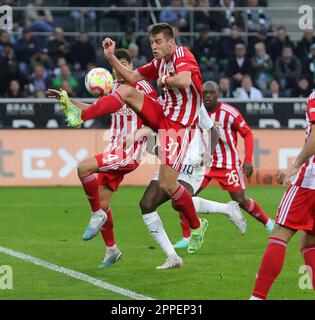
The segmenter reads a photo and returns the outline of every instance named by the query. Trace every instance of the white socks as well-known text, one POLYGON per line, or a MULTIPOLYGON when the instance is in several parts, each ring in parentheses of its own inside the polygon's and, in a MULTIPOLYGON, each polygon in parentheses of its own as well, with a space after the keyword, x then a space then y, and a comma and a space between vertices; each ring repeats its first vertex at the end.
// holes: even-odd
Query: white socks
POLYGON ((231 210, 231 207, 227 204, 219 203, 214 201, 208 200, 198 197, 192 197, 195 207, 197 213, 209 213, 207 214, 214 213, 221 213, 229 216, 229 210, 231 210))
POLYGON ((143 215, 143 218, 144 222, 148 229, 151 235, 166 255, 168 257, 173 256, 177 256, 176 252, 171 243, 165 231, 161 220, 157 212, 155 210, 154 212, 147 214, 143 215))

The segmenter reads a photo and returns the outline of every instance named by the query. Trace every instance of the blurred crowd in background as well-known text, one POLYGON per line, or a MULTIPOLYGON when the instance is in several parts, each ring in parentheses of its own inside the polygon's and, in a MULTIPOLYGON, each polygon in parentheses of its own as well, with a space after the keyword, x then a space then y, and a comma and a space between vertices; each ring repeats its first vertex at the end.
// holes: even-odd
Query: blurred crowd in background
MULTIPOLYGON (((155 12, 158 22, 167 22, 174 26, 178 44, 188 47, 194 54, 201 69, 204 81, 213 80, 219 82, 222 98, 260 99, 266 97, 307 97, 315 87, 315 37, 312 30, 304 30, 299 41, 292 41, 288 35, 285 26, 274 26, 267 12, 268 1, 250 0, 237 1, 229 0, 171 0, 160 1, 163 6, 160 12, 155 12), (192 40, 182 34, 190 31, 191 18, 193 21, 193 30, 198 35, 192 40), (185 8, 189 6, 203 8, 190 14, 185 8), (209 12, 208 8, 221 7, 221 11, 209 12), (254 33, 254 36, 244 38, 244 31, 254 33), (249 7, 241 12, 234 10, 234 7, 249 7), (224 33, 219 37, 217 33, 224 33)), ((140 32, 147 32, 152 22, 149 12, 139 11, 137 22, 133 11, 121 13, 112 9, 116 7, 147 7, 147 1, 135 0, 88 0, 39 0, 27 1, 1 0, 0 5, 9 5, 13 7, 13 31, 0 30, 0 97, 4 98, 32 97, 43 98, 47 88, 64 88, 71 97, 88 97, 84 85, 84 77, 91 68, 98 66, 107 67, 101 46, 102 38, 89 36, 90 32, 123 32, 122 37, 116 37, 117 47, 129 49, 135 69, 153 58, 148 38, 135 35, 135 24, 140 32), (84 20, 84 30, 82 30, 81 12, 75 10, 67 11, 55 11, 46 9, 51 6, 87 7, 83 12, 84 20), (64 32, 78 32, 78 37, 67 37, 64 32), (26 11, 14 10, 19 6, 26 6, 26 11), (90 7, 99 7, 105 10, 92 11, 90 7), (46 35, 37 35, 43 31, 46 35)))

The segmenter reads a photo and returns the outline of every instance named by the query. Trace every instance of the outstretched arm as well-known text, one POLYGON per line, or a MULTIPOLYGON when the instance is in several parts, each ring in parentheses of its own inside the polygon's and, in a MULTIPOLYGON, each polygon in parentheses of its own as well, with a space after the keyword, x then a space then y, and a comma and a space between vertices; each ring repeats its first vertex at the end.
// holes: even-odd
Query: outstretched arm
POLYGON ((115 50, 116 46, 114 41, 113 40, 109 38, 105 38, 102 44, 102 46, 104 50, 104 54, 106 58, 111 65, 116 71, 119 75, 120 75, 129 83, 134 83, 141 80, 146 79, 136 70, 131 70, 127 68, 122 64, 120 62, 115 55, 115 50))

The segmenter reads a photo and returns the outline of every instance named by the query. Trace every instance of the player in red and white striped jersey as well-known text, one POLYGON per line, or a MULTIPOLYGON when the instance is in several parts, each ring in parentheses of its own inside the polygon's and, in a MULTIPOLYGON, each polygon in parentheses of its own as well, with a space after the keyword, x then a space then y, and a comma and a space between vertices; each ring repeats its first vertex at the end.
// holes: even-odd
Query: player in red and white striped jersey
MULTIPOLYGON (((243 209, 265 225, 267 231, 270 233, 273 229, 274 223, 255 201, 251 198, 247 198, 245 193, 246 187, 243 172, 249 179, 253 172, 252 158, 254 146, 253 136, 251 130, 238 110, 232 106, 226 103, 218 101, 219 91, 218 85, 214 82, 208 81, 203 84, 203 102, 207 110, 209 115, 216 125, 219 133, 219 141, 213 153, 213 160, 210 169, 205 175, 201 186, 197 193, 204 189, 212 179, 218 181, 223 189, 229 192, 231 199, 238 202, 242 209, 243 209), (242 136, 245 141, 245 156, 242 167, 237 148, 237 136, 238 132, 242 136)), ((198 213, 211 213, 218 212, 210 201, 194 196, 193 200, 198 213)), ((184 216, 181 215, 181 223, 183 234, 183 239, 190 237, 190 232, 188 224, 184 216)))
MULTIPOLYGON (((192 230, 188 248, 188 253, 194 253, 201 248, 208 223, 206 219, 199 219, 196 213, 192 198, 186 188, 178 183, 177 179, 197 122, 201 106, 202 81, 199 67, 193 56, 189 51, 177 46, 172 25, 162 23, 153 25, 149 33, 152 51, 155 59, 145 66, 136 70, 130 70, 120 63, 115 54, 115 42, 109 38, 105 38, 103 42, 104 55, 113 68, 130 84, 145 79, 157 79, 157 83, 166 93, 166 103, 162 106, 159 102, 127 85, 122 85, 112 94, 104 98, 98 109, 104 114, 109 114, 117 111, 126 103, 140 116, 144 124, 159 133, 162 153, 162 162, 159 173, 159 185, 172 199, 179 210, 181 210, 187 219, 192 230), (158 62, 161 69, 157 70, 158 62)), ((182 259, 175 252, 165 232, 157 212, 142 211, 144 221, 150 232, 167 256, 166 262, 162 265, 161 269, 179 267, 183 265, 182 259)), ((84 112, 80 113, 76 108, 68 104, 64 110, 71 123, 75 126, 84 119, 84 112)))
MULTIPOLYGON (((95 236, 100 229, 106 246, 106 255, 101 267, 109 267, 120 258, 121 254, 114 239, 112 214, 110 208, 110 201, 114 192, 118 190, 119 186, 123 180, 125 175, 135 170, 139 165, 144 155, 146 147, 146 137, 136 140, 129 146, 126 141, 126 136, 144 128, 142 121, 136 113, 125 103, 119 110, 111 115, 111 125, 109 130, 110 140, 109 144, 104 152, 93 157, 86 159, 79 163, 78 168, 78 174, 86 194, 91 206, 92 216, 89 226, 93 223, 93 233, 89 227, 83 236, 83 240, 88 240, 95 236), (97 179, 94 173, 98 173, 97 179)), ((82 115, 84 121, 101 116, 99 107, 103 102, 105 96, 100 98, 91 105, 84 104, 78 101, 71 99, 71 101, 74 105, 83 110, 82 115)), ((158 97, 156 90, 147 81, 143 80, 129 85, 156 100, 158 97)), ((116 55, 120 62, 128 68, 133 69, 130 55, 128 51, 124 49, 117 49, 116 55)), ((125 81, 114 69, 113 71, 116 79, 112 90, 113 94, 125 81)), ((50 94, 58 98, 59 90, 49 90, 50 94)))
POLYGON ((164 115, 172 121, 180 123, 185 126, 190 126, 197 123, 201 104, 202 81, 199 68, 194 57, 190 51, 183 47, 177 47, 172 56, 168 59, 165 58, 161 59, 156 58, 144 66, 138 68, 137 71, 147 79, 152 80, 165 77, 164 82, 168 83, 174 75, 184 71, 189 71, 192 73, 190 86, 186 88, 180 88, 168 86, 165 87, 165 98, 163 106, 164 115))
MULTIPOLYGON (((123 149, 126 154, 132 154, 132 159, 137 160, 137 162, 141 162, 146 148, 145 143, 145 138, 135 141, 134 145, 127 146, 126 144, 125 137, 130 134, 135 133, 138 129, 143 128, 142 119, 126 104, 120 109, 111 115, 111 123, 109 135, 110 137, 110 142, 107 148, 107 150, 117 155, 117 150, 123 146, 123 149)), ((157 97, 157 93, 150 83, 143 80, 136 83, 130 85, 138 90, 155 98, 157 97)), ((85 119, 90 119, 90 117, 94 118, 95 116, 94 110, 91 108, 90 110, 86 110, 85 115, 85 119)), ((113 87, 112 92, 115 92, 118 87, 123 83, 123 80, 118 81, 116 79, 113 87)), ((95 109, 97 109, 99 103, 103 103, 100 98, 96 103, 95 109)))
MULTIPOLYGON (((172 199, 188 220, 192 233, 187 252, 194 253, 202 247, 204 234, 207 228, 207 220, 198 218, 191 196, 184 186, 180 185, 177 180, 188 146, 193 136, 194 128, 198 120, 201 104, 201 76, 199 67, 192 54, 187 50, 177 46, 172 26, 165 24, 154 24, 149 33, 151 46, 155 59, 145 66, 132 71, 121 64, 115 55, 115 42, 108 38, 103 41, 104 55, 115 70, 129 83, 145 79, 157 79, 157 85, 164 89, 166 96, 166 103, 162 106, 159 102, 129 86, 123 85, 118 88, 115 93, 105 98, 100 108, 104 115, 115 112, 126 102, 141 118, 144 124, 150 127, 160 135, 162 154, 162 165, 160 166, 159 185, 172 199)), ((147 212, 142 210, 143 218, 146 225, 167 256, 166 263, 160 267, 163 269, 183 266, 183 262, 173 250, 171 243, 167 237, 157 212, 147 212)))
POLYGON ((286 247, 289 241, 298 230, 302 230, 300 245, 300 250, 308 269, 313 288, 315 291, 315 91, 308 98, 307 102, 306 119, 307 124, 306 131, 306 141, 302 150, 294 162, 289 168, 279 175, 278 182, 289 186, 280 204, 276 221, 276 225, 271 235, 258 272, 255 285, 251 299, 254 300, 266 299, 272 285, 280 273, 284 263, 286 252, 286 247))
MULTIPOLYGON (((98 180, 99 186, 99 191, 102 209, 107 215, 107 219, 101 230, 102 236, 106 246, 106 252, 105 257, 100 267, 105 268, 111 267, 122 255, 116 244, 113 229, 113 222, 112 213, 110 207, 110 201, 114 191, 117 191, 125 175, 135 170, 142 160, 146 149, 146 137, 135 140, 133 144, 128 145, 125 138, 131 134, 135 135, 136 131, 144 129, 142 122, 138 115, 125 104, 121 109, 111 115, 111 123, 109 135, 110 137, 110 142, 105 153, 95 156, 99 166, 98 180)), ((131 86, 144 93, 156 99, 157 97, 157 91, 146 81, 143 80, 131 85, 131 86)), ((112 92, 113 92, 125 81, 116 74, 116 80, 112 92)), ((125 59, 120 58, 120 62, 131 65, 131 61, 127 60, 126 55, 118 54, 124 50, 118 51, 116 55, 125 57, 125 59)), ((93 117, 93 111, 89 114, 93 117)))

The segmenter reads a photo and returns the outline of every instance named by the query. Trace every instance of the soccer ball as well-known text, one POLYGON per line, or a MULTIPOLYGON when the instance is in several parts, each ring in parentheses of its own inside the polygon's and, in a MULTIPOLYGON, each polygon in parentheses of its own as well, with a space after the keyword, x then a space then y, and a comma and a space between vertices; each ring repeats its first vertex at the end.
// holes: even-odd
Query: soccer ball
POLYGON ((87 90, 92 96, 96 97, 109 94, 112 89, 113 85, 113 78, 110 72, 104 68, 97 67, 99 68, 94 68, 89 71, 85 77, 85 86, 87 90))

